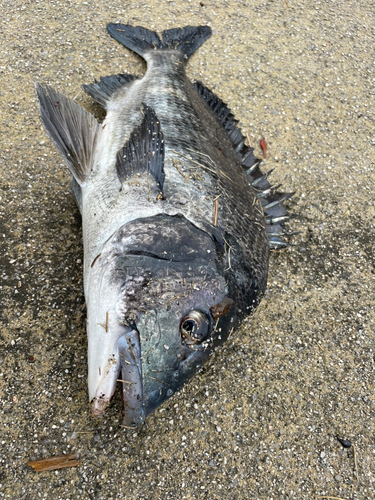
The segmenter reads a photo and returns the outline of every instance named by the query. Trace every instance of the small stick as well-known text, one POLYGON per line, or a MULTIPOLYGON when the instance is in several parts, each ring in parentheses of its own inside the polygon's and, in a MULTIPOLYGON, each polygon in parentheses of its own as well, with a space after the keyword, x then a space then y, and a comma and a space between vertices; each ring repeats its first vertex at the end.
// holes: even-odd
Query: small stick
POLYGON ((226 269, 224 270, 226 271, 231 269, 231 265, 230 256, 231 247, 229 245, 228 256, 228 261, 229 267, 226 269))
POLYGON ((178 166, 177 161, 174 157, 172 160, 174 166, 177 170, 181 176, 185 178, 185 176, 181 171, 178 166))
POLYGON ((184 297, 186 296, 183 293, 182 295, 178 295, 169 300, 166 304, 167 305, 168 305, 173 301, 179 298, 184 297))
POLYGON ((142 359, 146 358, 151 351, 152 351, 153 347, 151 347, 144 355, 139 358, 142 359))
POLYGON ((196 180, 203 180, 204 182, 204 179, 199 173, 195 172, 193 172, 192 175, 195 181, 196 180))
POLYGON ((352 446, 353 450, 353 454, 355 470, 355 476, 356 480, 358 480, 358 476, 357 461, 356 453, 354 443, 352 446))
POLYGON ((315 342, 319 349, 324 352, 324 350, 321 345, 317 342, 315 342))
POLYGON ((81 94, 82 91, 80 90, 73 99, 73 101, 75 101, 77 97, 81 94))
POLYGON ((127 341, 130 349, 133 355, 135 362, 137 359, 131 343, 130 339, 127 338, 127 341))
POLYGON ((108 332, 108 312, 106 312, 106 318, 105 331, 108 332))
POLYGON ((218 221, 218 210, 219 204, 218 197, 214 199, 213 204, 213 226, 215 226, 216 228, 218 221))
POLYGON ((340 497, 326 496, 325 496, 318 496, 316 497, 321 498, 335 500, 347 500, 340 497))
POLYGON ((121 353, 119 353, 120 357, 122 357, 124 360, 124 362, 130 365, 132 364, 128 361, 126 359, 121 353))
POLYGON ((225 239, 224 237, 224 239, 225 243, 227 244, 229 249, 228 252, 228 259, 229 267, 226 269, 223 270, 226 271, 230 269, 231 269, 230 253, 232 247, 229 244, 225 239))
POLYGON ((98 254, 92 262, 91 264, 91 268, 92 268, 97 260, 101 255, 101 254, 102 253, 98 254))
POLYGON ((137 382, 132 382, 123 380, 121 379, 117 379, 117 382, 120 382, 132 385, 133 385, 137 382))
POLYGON ((147 377, 153 380, 158 381, 158 382, 168 386, 168 384, 156 378, 150 376, 150 375, 146 375, 149 376, 147 377))
POLYGON ((250 138, 248 132, 246 132, 247 139, 249 147, 251 147, 251 143, 250 138))
POLYGON ((33 467, 36 472, 55 470, 68 467, 72 467, 80 465, 80 462, 77 461, 77 454, 70 454, 68 455, 63 455, 46 458, 41 459, 34 461, 29 461, 28 464, 29 466, 33 467))

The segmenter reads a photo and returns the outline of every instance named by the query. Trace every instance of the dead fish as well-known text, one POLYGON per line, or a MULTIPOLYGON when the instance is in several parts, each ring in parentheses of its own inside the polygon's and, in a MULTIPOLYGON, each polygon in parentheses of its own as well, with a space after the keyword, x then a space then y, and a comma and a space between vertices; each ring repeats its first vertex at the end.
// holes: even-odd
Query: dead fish
POLYGON ((185 64, 189 58, 211 34, 211 29, 205 26, 170 29, 159 35, 142 27, 109 23, 108 32, 119 42, 147 60, 147 70, 143 78, 126 74, 107 76, 82 88, 107 111, 102 124, 75 102, 45 85, 36 84, 42 123, 72 174, 71 187, 82 215, 84 254, 84 285, 87 310, 88 358, 88 385, 91 408, 94 415, 102 415, 113 395, 118 381, 121 385, 125 426, 142 423, 146 416, 182 387, 203 365, 218 346, 224 343, 230 333, 257 307, 266 288, 270 248, 284 248, 283 223, 290 217, 282 203, 293 194, 279 192, 270 185, 240 130, 238 122, 223 101, 201 83, 191 83, 185 74, 185 64))

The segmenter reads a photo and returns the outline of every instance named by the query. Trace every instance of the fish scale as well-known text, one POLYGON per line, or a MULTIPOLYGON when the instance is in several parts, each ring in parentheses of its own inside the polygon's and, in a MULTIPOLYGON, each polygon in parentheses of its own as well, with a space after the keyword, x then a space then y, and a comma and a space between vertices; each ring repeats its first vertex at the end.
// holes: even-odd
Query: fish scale
POLYGON ((292 194, 279 192, 268 183, 268 174, 263 174, 232 113, 222 100, 199 82, 192 84, 185 74, 185 62, 211 34, 210 28, 203 26, 166 30, 161 36, 144 28, 121 24, 109 24, 108 31, 115 39, 147 60, 147 70, 143 78, 125 74, 108 76, 82 88, 104 108, 107 114, 102 125, 75 103, 47 86, 36 85, 42 120, 47 132, 62 155, 73 176, 71 185, 82 215, 84 251, 84 273, 88 344, 88 381, 91 410, 95 416, 102 416, 120 380, 123 405, 123 423, 127 426, 137 425, 188 381, 259 303, 266 288, 268 269, 269 247, 277 248, 287 245, 282 237, 283 223, 289 216, 283 204, 292 194))

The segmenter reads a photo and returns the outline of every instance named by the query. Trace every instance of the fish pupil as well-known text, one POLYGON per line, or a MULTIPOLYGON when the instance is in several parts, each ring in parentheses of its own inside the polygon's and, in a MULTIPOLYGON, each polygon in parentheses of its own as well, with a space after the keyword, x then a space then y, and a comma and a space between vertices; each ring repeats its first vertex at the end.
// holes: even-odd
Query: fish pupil
POLYGON ((187 320, 183 323, 182 327, 183 331, 184 331, 191 336, 193 336, 196 334, 197 328, 197 323, 193 320, 187 320))

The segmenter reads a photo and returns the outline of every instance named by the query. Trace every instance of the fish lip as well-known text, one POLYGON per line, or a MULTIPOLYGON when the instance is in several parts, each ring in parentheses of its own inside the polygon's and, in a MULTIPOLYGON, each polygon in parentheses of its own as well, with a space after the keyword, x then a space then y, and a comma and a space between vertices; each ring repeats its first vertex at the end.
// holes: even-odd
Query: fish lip
POLYGON ((117 383, 121 367, 118 352, 117 350, 116 362, 114 366, 108 365, 104 370, 104 375, 100 382, 99 386, 97 388, 93 397, 90 402, 90 407, 93 417, 100 417, 104 415, 106 408, 111 400, 116 389, 117 383))
POLYGON ((121 392, 123 404, 123 426, 135 426, 143 422, 145 418, 145 414, 143 406, 143 386, 141 356, 139 332, 135 329, 125 333, 117 340, 114 348, 116 361, 113 365, 109 367, 95 392, 95 394, 90 403, 91 412, 94 417, 102 417, 116 389, 117 382, 121 382, 121 392))
POLYGON ((145 417, 144 408, 142 366, 141 354, 140 337, 138 330, 134 329, 120 338, 117 343, 119 348, 121 375, 121 392, 123 404, 123 426, 135 426, 143 422, 145 417))
POLYGON ((96 417, 103 417, 105 412, 105 410, 110 401, 110 398, 108 398, 94 397, 92 401, 90 403, 90 408, 93 416, 96 417))

